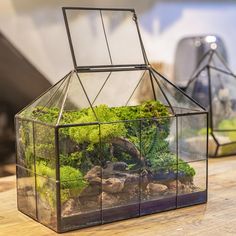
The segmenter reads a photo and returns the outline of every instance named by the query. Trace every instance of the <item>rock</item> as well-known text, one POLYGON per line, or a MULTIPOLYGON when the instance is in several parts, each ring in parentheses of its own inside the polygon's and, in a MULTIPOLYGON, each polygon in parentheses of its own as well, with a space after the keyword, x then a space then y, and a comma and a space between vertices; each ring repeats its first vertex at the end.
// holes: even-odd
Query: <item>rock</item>
POLYGON ((102 190, 101 181, 99 186, 99 184, 95 185, 89 185, 85 188, 82 191, 79 196, 82 197, 84 197, 97 196, 101 194, 101 188, 102 190))
POLYGON ((77 200, 71 198, 71 199, 68 200, 63 204, 62 209, 62 216, 70 216, 76 213, 78 213, 79 210, 78 205, 78 201, 75 201, 77 200))
POLYGON ((184 194, 190 193, 195 192, 193 191, 197 188, 193 185, 191 184, 180 184, 178 189, 179 193, 184 194))
POLYGON ((140 178, 139 174, 127 174, 125 178, 126 178, 125 181, 125 185, 126 185, 133 184, 131 185, 135 184, 139 184, 140 178))
POLYGON ((122 191, 124 187, 124 183, 125 181, 124 179, 112 178, 107 178, 109 179, 102 180, 102 187, 103 191, 110 193, 118 193, 122 191))
POLYGON ((182 183, 178 180, 179 181, 173 180, 165 183, 164 183, 168 188, 168 189, 172 190, 176 190, 177 186, 177 183, 179 187, 181 184, 182 183))
POLYGON ((130 200, 135 199, 139 197, 140 189, 139 190, 139 185, 134 184, 134 185, 125 186, 125 188, 123 190, 124 195, 123 195, 125 199, 126 199, 130 200))
POLYGON ((85 204, 83 209, 86 211, 91 210, 89 211, 100 210, 101 205, 99 203, 98 205, 97 199, 99 198, 97 198, 93 200, 91 198, 91 201, 86 201, 86 204, 85 204))
POLYGON ((98 196, 85 196, 81 197, 80 195, 79 199, 81 211, 87 211, 100 209, 100 203, 99 205, 98 200, 100 195, 96 195, 98 196))
POLYGON ((103 191, 99 198, 99 202, 103 201, 102 202, 102 206, 105 208, 112 207, 119 205, 119 199, 116 195, 104 192, 103 191))
POLYGON ((110 163, 107 165, 111 165, 113 170, 120 171, 125 171, 127 169, 128 165, 124 162, 113 162, 115 163, 110 163))
POLYGON ((95 166, 90 170, 89 170, 85 176, 85 178, 89 183, 93 184, 100 183, 101 185, 101 175, 102 175, 101 171, 101 167, 99 166, 95 166))
POLYGON ((40 212, 40 217, 39 215, 40 219, 39 217, 40 222, 45 223, 43 222, 47 222, 47 225, 50 221, 51 223, 52 214, 53 216, 54 209, 52 209, 50 205, 44 200, 43 201, 39 195, 38 200, 38 212, 40 212))
POLYGON ((118 177, 120 178, 125 177, 129 174, 126 172, 126 168, 129 166, 124 162, 107 162, 105 168, 103 168, 102 173, 102 177, 106 179, 109 178, 114 177, 118 177))
POLYGON ((167 190, 168 189, 166 185, 155 183, 149 183, 147 186, 147 193, 151 195, 160 195, 164 194, 167 190))
POLYGON ((125 199, 131 200, 129 199, 136 199, 138 194, 139 194, 140 190, 139 188, 141 187, 140 184, 140 178, 138 174, 128 174, 124 184, 123 192, 125 197, 125 199))

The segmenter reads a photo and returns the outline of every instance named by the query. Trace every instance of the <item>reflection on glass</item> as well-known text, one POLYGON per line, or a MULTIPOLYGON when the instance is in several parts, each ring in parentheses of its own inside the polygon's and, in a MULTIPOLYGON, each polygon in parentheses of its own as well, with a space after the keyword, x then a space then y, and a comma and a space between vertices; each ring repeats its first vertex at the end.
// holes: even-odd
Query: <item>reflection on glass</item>
POLYGON ((23 168, 19 167, 17 167, 17 196, 18 208, 23 212, 33 217, 34 218, 36 218, 36 205, 35 186, 35 181, 34 174, 31 172, 23 168))
POLYGON ((50 180, 50 179, 39 176, 36 176, 37 188, 36 186, 37 192, 38 221, 45 225, 46 225, 51 228, 56 229, 57 224, 56 217, 57 204, 56 199, 56 185, 55 181, 50 180))

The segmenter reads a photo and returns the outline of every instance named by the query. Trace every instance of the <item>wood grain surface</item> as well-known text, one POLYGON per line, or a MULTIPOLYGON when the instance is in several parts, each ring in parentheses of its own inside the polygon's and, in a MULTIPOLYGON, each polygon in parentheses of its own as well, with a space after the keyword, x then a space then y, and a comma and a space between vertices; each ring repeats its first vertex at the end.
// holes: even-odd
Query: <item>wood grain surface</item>
MULTIPOLYGON (((227 236, 236 235, 236 157, 230 157, 226 158, 210 159, 209 164, 209 200, 207 204, 184 208, 176 210, 151 215, 104 225, 75 231, 63 234, 63 235, 94 236, 136 236, 140 235, 145 236, 153 236, 178 235, 183 236, 187 235, 208 236, 227 236)), ((48 236, 57 234, 45 227, 17 211, 16 204, 15 176, 0 179, 0 236, 15 236, 21 235, 28 236, 48 236)))

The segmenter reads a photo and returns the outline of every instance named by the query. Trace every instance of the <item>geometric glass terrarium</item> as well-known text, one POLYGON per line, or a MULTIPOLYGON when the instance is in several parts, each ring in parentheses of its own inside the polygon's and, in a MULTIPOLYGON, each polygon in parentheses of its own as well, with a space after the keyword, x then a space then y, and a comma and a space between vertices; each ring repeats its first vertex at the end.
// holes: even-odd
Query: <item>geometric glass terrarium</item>
POLYGON ((74 64, 74 69, 16 116, 17 148, 17 191, 18 209, 34 219, 58 232, 65 232, 71 230, 144 215, 207 202, 207 131, 208 113, 198 104, 151 67, 147 59, 139 30, 135 11, 132 9, 62 8, 74 64), (197 135, 201 135, 201 142, 196 142, 197 135), (203 135, 198 132, 203 129, 207 130, 203 135))
MULTIPOLYGON (((189 82, 186 90, 187 94, 197 101, 209 111, 209 148, 208 152, 210 157, 216 157, 232 155, 236 154, 236 95, 235 91, 236 87, 236 77, 227 65, 219 53, 215 50, 209 50, 200 61, 197 68, 189 82)), ((205 133, 205 129, 200 132, 205 133)))

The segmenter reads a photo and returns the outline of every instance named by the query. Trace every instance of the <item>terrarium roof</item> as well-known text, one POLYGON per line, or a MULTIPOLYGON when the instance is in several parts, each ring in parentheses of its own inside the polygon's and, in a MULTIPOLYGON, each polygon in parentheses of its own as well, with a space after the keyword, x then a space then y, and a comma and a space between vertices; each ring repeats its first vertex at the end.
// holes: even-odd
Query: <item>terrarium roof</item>
MULTIPOLYGON (((50 114, 54 118, 50 120, 52 125, 59 125, 63 124, 63 116, 68 113, 90 108, 93 112, 94 116, 94 121, 101 122, 93 108, 102 104, 112 107, 119 107, 140 105, 143 101, 154 100, 159 101, 168 107, 171 115, 191 113, 204 111, 204 108, 178 88, 150 66, 145 51, 140 34, 135 11, 131 9, 112 9, 64 8, 63 10, 72 57, 74 64, 74 69, 35 101, 18 114, 22 118, 34 120, 40 120, 39 117, 50 109, 50 114)), ((45 122, 49 122, 49 118, 45 122)))
MULTIPOLYGON (((220 131, 219 127, 219 122, 223 120, 235 117, 234 106, 236 99, 236 95, 235 91, 236 85, 236 75, 233 73, 217 50, 209 50, 202 58, 199 63, 198 66, 193 74, 193 77, 190 79, 186 89, 186 92, 195 99, 207 109, 209 109, 210 115, 210 126, 212 130, 216 131, 220 131)), ((232 128, 228 129, 223 130, 232 130, 232 128)))
POLYGON ((200 60, 187 86, 188 87, 191 82, 197 78, 201 73, 203 71, 208 68, 215 70, 219 72, 225 73, 231 75, 235 76, 234 75, 232 71, 228 66, 224 58, 220 55, 218 51, 213 49, 210 49, 210 50, 206 52, 200 60))
POLYGON ((94 121, 99 122, 96 113, 93 108, 103 104, 107 105, 109 107, 119 107, 140 105, 143 101, 156 100, 169 107, 170 115, 199 112, 200 111, 204 111, 204 109, 158 73, 151 68, 150 70, 111 71, 103 72, 83 72, 81 73, 73 70, 30 105, 21 112, 19 114, 20 117, 36 120, 41 120, 40 116, 48 112, 50 108, 51 116, 53 110, 52 125, 58 125, 63 123, 62 118, 65 113, 80 111, 84 109, 91 108, 94 113, 94 121), (150 78, 150 72, 152 76, 150 78))

